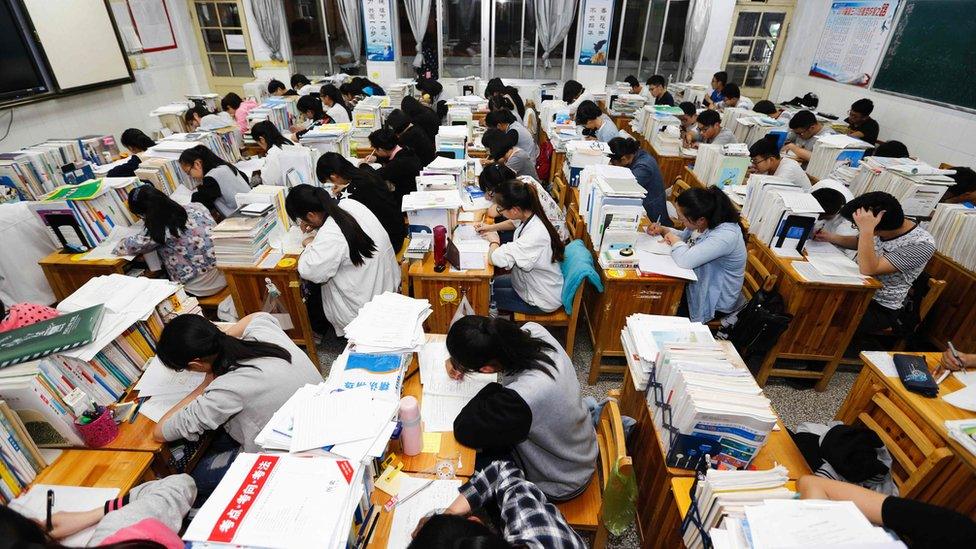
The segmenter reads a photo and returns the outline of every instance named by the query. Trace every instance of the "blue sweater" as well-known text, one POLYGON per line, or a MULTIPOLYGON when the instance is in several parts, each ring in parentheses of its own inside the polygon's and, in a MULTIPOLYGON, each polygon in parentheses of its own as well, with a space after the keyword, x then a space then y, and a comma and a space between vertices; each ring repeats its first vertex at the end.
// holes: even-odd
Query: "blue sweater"
MULTIPOLYGON (((672 249, 672 256, 678 266, 693 269, 698 280, 687 285, 687 294, 690 319, 696 322, 706 322, 714 318, 716 311, 731 312, 739 301, 743 284, 747 253, 742 232, 738 224, 729 222, 703 232, 693 245, 678 243, 672 249)), ((683 241, 687 241, 691 234, 690 229, 677 233, 683 241)))
POLYGON ((644 150, 638 150, 633 161, 629 166, 639 185, 647 191, 642 203, 650 222, 659 222, 666 227, 672 225, 667 208, 663 177, 658 165, 652 156, 644 150))

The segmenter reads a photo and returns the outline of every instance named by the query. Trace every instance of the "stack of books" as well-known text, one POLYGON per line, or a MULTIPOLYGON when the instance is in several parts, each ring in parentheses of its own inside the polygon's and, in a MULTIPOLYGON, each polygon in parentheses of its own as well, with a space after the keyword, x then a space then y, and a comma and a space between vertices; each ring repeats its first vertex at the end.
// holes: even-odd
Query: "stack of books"
POLYGON ((203 107, 210 112, 218 112, 220 105, 220 96, 215 93, 206 93, 204 94, 189 94, 185 95, 185 98, 190 101, 203 107))
POLYGON ((721 113, 722 127, 735 134, 738 127, 740 118, 751 117, 755 115, 755 111, 738 107, 728 107, 723 109, 721 113))
POLYGON ((214 131, 197 131, 189 133, 181 133, 168 136, 158 142, 150 151, 156 151, 164 153, 180 153, 184 150, 199 145, 204 145, 225 161, 232 164, 242 159, 240 149, 243 143, 243 137, 237 126, 224 128, 214 131))
POLYGON ((699 146, 696 160, 693 171, 702 184, 722 188, 731 185, 741 185, 746 175, 751 162, 748 149, 744 143, 723 145, 705 144, 699 146))
POLYGON ((102 135, 95 134, 80 137, 77 139, 81 148, 84 158, 96 165, 105 165, 111 163, 117 159, 120 155, 118 144, 113 135, 102 135))
POLYGON ((670 83, 667 88, 672 94, 676 102, 682 102, 686 101, 691 102, 697 105, 701 105, 708 92, 708 87, 704 85, 688 82, 683 83, 670 83))
POLYGON ((73 184, 94 178, 93 166, 98 166, 110 163, 118 157, 118 147, 112 135, 90 135, 71 139, 53 139, 14 152, 0 153, 0 185, 14 190, 21 200, 35 200, 56 187, 66 184, 73 184))
POLYGON ((750 174, 745 185, 727 188, 732 190, 726 193, 732 196, 739 196, 740 189, 745 189, 745 199, 740 203, 742 216, 752 223, 754 214, 759 211, 759 204, 768 192, 774 191, 803 191, 801 187, 796 186, 792 181, 774 176, 759 174, 750 174))
POLYGON ((351 155, 350 134, 352 127, 352 123, 340 123, 315 126, 303 135, 300 139, 301 144, 317 151, 318 155, 328 152, 335 152, 347 157, 351 155))
POLYGON ((407 215, 411 232, 425 232, 432 231, 436 226, 441 225, 450 230, 457 224, 457 212, 462 205, 461 196, 458 190, 428 191, 415 191, 403 196, 401 208, 407 215))
POLYGON ((257 265, 271 249, 269 238, 277 225, 277 214, 273 208, 258 216, 250 216, 242 214, 240 209, 214 227, 212 234, 217 265, 227 267, 244 267, 257 265))
POLYGON ((181 187, 193 190, 197 185, 196 181, 183 171, 179 164, 177 159, 169 156, 153 156, 143 158, 134 175, 140 180, 146 181, 168 196, 181 187))
POLYGON ((472 109, 466 105, 452 105, 448 107, 447 121, 447 125, 452 126, 465 126, 467 129, 474 125, 473 114, 472 109))
POLYGON ((632 116, 644 106, 647 101, 646 97, 636 94, 625 93, 617 95, 610 108, 615 112, 624 115, 632 116))
POLYGON ((648 118, 648 130, 645 134, 645 138, 651 143, 657 153, 664 156, 677 156, 681 155, 682 142, 680 133, 681 129, 680 121, 676 116, 656 112, 648 118))
POLYGON ((240 206, 257 203, 273 204, 275 213, 280 228, 285 231, 289 230, 292 224, 290 219, 287 214, 285 205, 286 193, 287 188, 282 186, 262 185, 255 186, 247 193, 241 193, 237 195, 237 201, 240 206))
MULTIPOLYGON (((453 178, 455 182, 455 188, 459 188, 465 179, 468 166, 468 162, 463 159, 455 159, 438 156, 423 168, 419 177, 424 179, 428 176, 448 176, 453 178)), ((420 188, 418 178, 418 190, 420 188)))
POLYGON ((566 159, 563 165, 564 176, 570 187, 580 187, 580 177, 585 167, 592 166, 609 165, 610 148, 605 142, 577 140, 565 142, 566 159))
MULTIPOLYGON (((451 125, 439 127, 438 133, 435 137, 435 145, 438 155, 457 160, 466 158, 466 146, 469 136, 469 130, 467 124, 456 126, 451 125)), ((470 109, 466 112, 470 117, 470 109)))
POLYGON ((874 191, 884 191, 894 196, 902 203, 904 214, 915 217, 930 217, 945 193, 955 182, 949 175, 955 173, 952 169, 946 170, 933 167, 920 160, 873 157, 866 157, 861 161, 856 174, 851 181, 850 190, 855 196, 874 191))
POLYGON ((638 390, 645 391, 649 380, 655 376, 655 369, 662 355, 662 346, 666 343, 676 342, 693 343, 713 343, 714 339, 708 327, 701 323, 691 322, 688 318, 645 314, 638 313, 628 316, 621 335, 621 339, 630 372, 638 390))
POLYGON ((734 134, 737 140, 751 146, 759 140, 769 134, 774 134, 777 138, 778 146, 782 147, 789 131, 787 122, 754 113, 753 116, 741 116, 737 119, 737 123, 734 134))
POLYGON ((782 185, 783 181, 772 176, 753 176, 749 180, 747 195, 749 210, 749 232, 762 242, 770 245, 774 252, 792 257, 800 258, 803 245, 812 234, 816 223, 823 209, 813 195, 791 185, 782 185))
POLYGON ((414 79, 401 78, 386 86, 385 90, 389 99, 390 104, 398 108, 405 97, 415 95, 414 79))
POLYGON ((617 225, 609 234, 612 238, 607 241, 613 243, 613 249, 623 249, 631 245, 636 241, 637 233, 633 220, 639 222, 640 216, 644 215, 642 201, 646 191, 638 184, 630 169, 618 166, 601 165, 585 167, 580 178, 580 214, 584 221, 594 248, 602 251, 604 238, 612 225, 617 225), (633 225, 632 235, 626 228, 633 225))
POLYGON ((55 241, 78 249, 93 248, 106 239, 115 227, 128 227, 139 221, 129 210, 126 204, 129 191, 139 185, 139 181, 134 177, 126 178, 108 178, 91 180, 77 185, 66 185, 59 187, 38 201, 30 203, 29 207, 40 219, 50 231, 55 241))
POLYGON ((30 436, 24 422, 5 401, 0 400, 0 496, 0 503, 7 505, 27 487, 48 464, 30 436))
POLYGON ((174 133, 178 133, 185 132, 189 129, 186 124, 184 116, 190 107, 189 103, 185 101, 181 101, 160 106, 149 113, 149 116, 158 118, 161 125, 174 133))
POLYGON ((255 123, 266 120, 270 121, 282 133, 288 132, 291 124, 293 120, 297 119, 297 110, 294 100, 289 100, 284 97, 269 97, 257 107, 248 112, 247 119, 248 126, 252 128, 255 123))
POLYGON ((363 98, 354 108, 352 115, 352 123, 354 128, 371 130, 379 129, 382 124, 381 108, 385 106, 389 105, 389 98, 377 96, 363 98))
POLYGON ((936 208, 927 229, 934 237, 937 250, 970 271, 976 271, 976 208, 967 204, 939 204, 936 208))
POLYGON ((842 134, 820 136, 814 145, 811 157, 805 170, 808 174, 818 179, 828 178, 834 170, 840 167, 847 167, 856 168, 867 150, 874 147, 870 143, 842 134))

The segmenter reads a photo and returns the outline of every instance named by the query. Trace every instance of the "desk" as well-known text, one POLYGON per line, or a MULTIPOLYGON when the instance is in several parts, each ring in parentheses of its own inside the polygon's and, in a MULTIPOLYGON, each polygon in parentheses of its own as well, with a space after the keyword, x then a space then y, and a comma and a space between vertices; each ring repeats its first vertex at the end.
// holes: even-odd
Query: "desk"
POLYGON ((152 454, 145 452, 110 451, 99 450, 67 449, 54 462, 40 473, 33 484, 45 484, 107 488, 119 488, 121 494, 125 494, 140 482, 153 479, 149 466, 153 459, 152 454))
MULTIPOLYGON (((747 247, 773 275, 777 275, 778 279, 775 287, 785 302, 787 312, 794 315, 790 325, 764 359, 757 378, 759 385, 763 387, 770 376, 795 377, 817 379, 816 390, 824 392, 876 291, 882 285, 872 278, 860 285, 844 285, 809 282, 802 278, 792 266, 792 261, 775 255, 767 245, 760 242, 750 235, 747 247), (774 368, 775 362, 780 359, 794 359, 826 363, 822 371, 774 368)), ((758 273, 752 273, 760 280, 758 273)))
POLYGON ((604 292, 600 293, 592 286, 587 283, 582 302, 586 323, 593 346, 593 352, 588 381, 591 385, 595 383, 601 373, 622 373, 627 366, 604 364, 604 357, 625 357, 620 335, 626 323, 626 318, 632 314, 639 313, 663 315, 675 315, 686 283, 683 279, 655 275, 646 277, 640 276, 635 269, 605 269, 596 261, 595 266, 604 287, 604 292))
POLYGON ((318 354, 304 300, 301 293, 301 281, 298 271, 298 255, 287 255, 278 265, 269 269, 262 269, 256 266, 240 267, 218 267, 225 275, 237 312, 240 317, 262 310, 267 291, 264 279, 270 279, 281 293, 284 306, 289 313, 295 327, 287 332, 293 341, 307 349, 309 357, 315 365, 319 366, 318 354), (280 266, 288 259, 294 260, 290 266, 280 266))
POLYGON ((64 300, 92 278, 99 276, 113 274, 124 274, 129 261, 122 258, 106 260, 82 260, 78 259, 82 254, 71 254, 55 252, 38 262, 44 273, 58 301, 64 300))
POLYGON ((607 113, 611 118, 614 123, 619 130, 624 130, 633 135, 633 134, 630 122, 634 120, 634 117, 628 115, 620 114, 615 115, 607 113))
POLYGON ((642 148, 650 154, 658 164, 661 171, 665 189, 669 188, 674 182, 676 178, 684 174, 686 170, 690 173, 689 166, 694 163, 695 158, 682 156, 667 156, 659 154, 651 143, 641 136, 640 142, 642 148))
MULTIPOLYGON (((390 499, 389 495, 379 489, 375 489, 372 494, 370 500, 375 507, 376 511, 380 513, 380 517, 377 522, 372 536, 368 544, 366 545, 367 549, 387 549, 394 516, 396 508, 388 512, 383 509, 383 505, 390 499)), ((456 479, 461 481, 462 485, 468 481, 469 477, 459 476, 456 479)), ((426 478, 433 478, 433 475, 410 475, 426 478)))
MULTIPOLYGON (((642 541, 642 548, 667 548, 682 547, 680 527, 681 523, 671 481, 676 478, 693 478, 694 470, 666 467, 666 452, 663 441, 654 426, 650 410, 644 399, 643 392, 637 390, 629 369, 626 370, 620 400, 621 413, 636 419, 635 431, 630 437, 629 452, 632 457, 638 487, 637 504, 637 529, 642 541)), ((794 480, 811 472, 803 457, 780 421, 780 430, 771 432, 767 442, 753 460, 752 466, 758 469, 769 469, 778 463, 788 469, 790 478, 794 480)))
POLYGON ((944 349, 947 341, 951 341, 960 352, 976 352, 976 332, 973 328, 976 324, 976 308, 973 297, 976 293, 976 273, 968 270, 937 251, 926 267, 925 272, 934 278, 947 281, 943 292, 933 306, 923 325, 924 332, 937 347, 944 349))
MULTIPOLYGON (((918 429, 937 448, 947 447, 953 454, 947 465, 934 474, 930 474, 907 495, 913 499, 950 508, 976 519, 976 456, 949 436, 944 424, 944 420, 976 419, 976 413, 957 408, 945 402, 942 396, 962 388, 963 384, 952 374, 940 386, 940 398, 927 398, 905 389, 899 378, 885 376, 873 362, 862 354, 863 367, 847 398, 837 413, 836 419, 851 425, 863 412, 875 419, 878 405, 871 400, 878 392, 887 397, 918 429)), ((924 356, 931 371, 940 361, 940 353, 902 353, 924 356)))
POLYGON ((695 188, 706 188, 705 184, 699 179, 690 166, 686 166, 681 170, 681 175, 684 180, 690 187, 695 188))
MULTIPOLYGON (((459 476, 473 476, 476 450, 462 445, 456 441, 452 432, 441 432, 441 438, 440 453, 458 453, 462 464, 455 474, 459 476)), ((438 455, 430 453, 421 453, 415 456, 405 456, 400 451, 398 440, 393 445, 398 457, 404 464, 403 471, 410 473, 432 473, 438 455)), ((412 396, 417 399, 418 403, 422 403, 422 388, 418 366, 418 357, 414 353, 413 362, 407 371, 415 370, 416 372, 403 383, 402 396, 412 396)), ((432 334, 427 336, 427 341, 445 341, 446 335, 442 334, 432 334)))
POLYGON ((428 253, 424 259, 412 262, 408 270, 411 287, 412 298, 429 300, 434 313, 425 321, 425 330, 429 333, 447 333, 462 296, 466 296, 477 315, 488 315, 490 301, 490 283, 494 273, 494 266, 488 261, 486 269, 454 272, 449 267, 440 273, 435 271, 433 253, 428 253))

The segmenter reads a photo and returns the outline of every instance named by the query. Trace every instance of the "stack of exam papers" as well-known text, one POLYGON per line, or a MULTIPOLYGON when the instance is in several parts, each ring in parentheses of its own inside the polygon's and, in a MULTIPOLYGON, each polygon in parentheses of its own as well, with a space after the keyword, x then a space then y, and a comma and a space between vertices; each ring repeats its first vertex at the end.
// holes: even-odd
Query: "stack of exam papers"
POLYGON ((663 344, 669 342, 715 342, 708 327, 702 323, 692 322, 686 317, 667 316, 643 314, 638 313, 628 316, 621 337, 626 352, 628 365, 637 388, 642 391, 646 389, 648 380, 653 374, 661 354, 663 344))
POLYGON ((468 373, 460 382, 448 377, 445 364, 449 356, 444 340, 428 341, 419 353, 420 372, 423 389, 421 414, 425 432, 452 432, 454 421, 464 406, 482 389, 489 384, 497 381, 497 374, 468 373))
POLYGON ((415 299, 391 292, 386 292, 375 297, 360 310, 357 316, 345 329, 347 339, 354 345, 357 353, 398 353, 413 352, 425 342, 423 323, 432 312, 429 301, 425 299, 415 299))

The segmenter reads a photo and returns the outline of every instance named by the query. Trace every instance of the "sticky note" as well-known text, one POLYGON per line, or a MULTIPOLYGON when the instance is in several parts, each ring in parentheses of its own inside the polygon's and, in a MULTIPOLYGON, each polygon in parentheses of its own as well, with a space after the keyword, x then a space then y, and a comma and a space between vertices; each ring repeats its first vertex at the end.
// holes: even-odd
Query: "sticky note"
POLYGON ((441 437, 441 432, 425 432, 423 435, 423 440, 422 453, 436 453, 440 451, 441 437))

